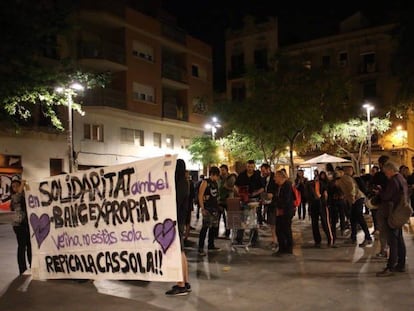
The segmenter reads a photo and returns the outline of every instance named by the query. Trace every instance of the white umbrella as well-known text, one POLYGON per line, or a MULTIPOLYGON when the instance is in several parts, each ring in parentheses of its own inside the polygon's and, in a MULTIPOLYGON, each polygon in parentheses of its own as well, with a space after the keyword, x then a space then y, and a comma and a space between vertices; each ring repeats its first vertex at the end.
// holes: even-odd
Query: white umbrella
POLYGON ((312 158, 300 164, 309 164, 328 163, 333 163, 352 162, 349 160, 324 153, 324 154, 321 155, 314 158, 312 158))

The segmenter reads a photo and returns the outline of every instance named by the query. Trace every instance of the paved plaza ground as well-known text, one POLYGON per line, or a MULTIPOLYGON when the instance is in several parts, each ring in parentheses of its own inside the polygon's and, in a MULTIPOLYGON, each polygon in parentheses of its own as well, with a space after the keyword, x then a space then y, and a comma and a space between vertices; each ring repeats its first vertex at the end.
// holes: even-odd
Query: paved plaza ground
MULTIPOLYGON (((191 235, 192 246, 186 247, 189 260, 189 267, 192 292, 188 296, 168 297, 163 294, 174 284, 168 283, 133 281, 98 281, 82 283, 70 280, 33 281, 29 275, 18 276, 18 270, 16 260, 16 241, 11 226, 6 224, 0 225, 0 296, 0 311, 81 310, 117 311, 132 310, 276 310, 365 310, 414 310, 414 218, 413 225, 404 227, 407 250, 408 272, 385 278, 379 278, 374 275, 385 266, 385 262, 374 257, 379 248, 377 240, 372 246, 364 248, 342 244, 345 237, 338 238, 338 248, 313 248, 310 220, 299 220, 295 217, 293 227, 295 244, 294 256, 273 257, 269 248, 270 234, 268 227, 260 230, 260 244, 258 248, 252 248, 247 252, 243 249, 232 251, 228 240, 219 239, 216 246, 222 247, 222 251, 209 254, 205 257, 198 257, 196 245, 200 223, 192 222, 196 228, 191 235)), ((363 236, 359 233, 358 240, 362 243, 363 236)))

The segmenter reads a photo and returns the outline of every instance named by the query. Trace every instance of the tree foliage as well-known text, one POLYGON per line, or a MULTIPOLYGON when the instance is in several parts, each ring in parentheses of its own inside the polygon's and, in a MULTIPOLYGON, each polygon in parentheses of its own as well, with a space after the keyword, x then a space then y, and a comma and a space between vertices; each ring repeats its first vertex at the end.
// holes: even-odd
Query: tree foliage
MULTIPOLYGON (((331 152, 337 152, 344 153, 351 158, 358 173, 362 156, 367 150, 368 125, 366 120, 357 118, 343 122, 325 124, 320 132, 315 132, 310 138, 309 143, 314 148, 322 151, 331 152)), ((376 117, 371 120, 371 131, 374 135, 371 137, 381 135, 391 128, 391 122, 389 118, 378 118, 376 117)))
POLYGON ((354 110, 346 100, 349 89, 349 84, 342 75, 338 72, 324 68, 314 68, 304 67, 303 58, 286 57, 279 54, 274 61, 273 70, 263 71, 252 71, 246 76, 247 82, 248 96, 243 102, 232 101, 218 106, 218 112, 228 127, 243 135, 248 135, 255 142, 259 149, 270 148, 271 152, 270 156, 265 158, 275 158, 277 153, 289 146, 291 151, 291 167, 294 167, 293 158, 293 151, 297 139, 306 133, 311 133, 321 128, 322 124, 328 120, 337 120, 354 110))
POLYGON ((195 163, 198 162, 203 164, 204 169, 211 165, 219 162, 218 151, 218 145, 217 141, 213 140, 207 136, 197 136, 192 139, 188 149, 191 155, 191 161, 195 163))
POLYGON ((258 147, 255 142, 250 136, 240 134, 235 131, 233 131, 225 137, 221 139, 220 143, 223 147, 225 153, 229 155, 229 160, 242 162, 244 163, 251 159, 259 159, 266 158, 262 152, 258 147))
MULTIPOLYGON (((73 12, 75 2, 67 0, 51 1, 12 0, 12 1, 0 1, 0 12, 2 44, 0 46, 0 119, 10 121, 17 126, 23 121, 29 119, 34 111, 39 111, 50 120, 52 125, 59 129, 63 129, 61 122, 57 113, 57 107, 67 104, 68 92, 61 94, 55 92, 55 88, 59 86, 68 86, 75 81, 81 83, 86 88, 101 87, 107 83, 109 75, 105 73, 95 73, 82 71, 71 59, 58 59, 58 37, 69 33, 74 30, 69 17, 73 12), (46 63, 45 55, 50 59, 46 63), (57 57, 51 62, 50 57, 57 57)), ((80 105, 74 104, 73 109, 80 111, 80 105)))

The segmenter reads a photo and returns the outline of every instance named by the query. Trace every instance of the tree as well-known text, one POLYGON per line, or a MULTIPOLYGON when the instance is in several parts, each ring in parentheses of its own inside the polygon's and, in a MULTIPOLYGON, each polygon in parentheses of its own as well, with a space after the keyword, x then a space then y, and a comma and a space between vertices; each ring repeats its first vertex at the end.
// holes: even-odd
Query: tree
MULTIPOLYGON (((368 131, 367 121, 359 118, 351 119, 346 122, 336 122, 338 123, 325 124, 320 132, 315 132, 311 137, 309 143, 315 148, 328 152, 339 152, 344 153, 351 158, 357 174, 359 174, 360 164, 362 157, 366 150, 368 131)), ((381 135, 391 128, 391 123, 390 118, 376 118, 371 119, 371 131, 377 135, 381 135)))
MULTIPOLYGON (((54 91, 57 86, 66 86, 75 81, 82 83, 85 88, 102 87, 108 80, 109 76, 105 73, 93 73, 84 71, 77 67, 71 59, 58 60, 59 48, 57 38, 69 33, 75 29, 69 18, 75 9, 74 2, 69 0, 51 1, 12 0, 12 1, 0 1, 0 14, 2 43, 0 47, 0 119, 4 121, 9 121, 18 126, 31 117, 34 112, 39 111, 46 116, 55 128, 62 130, 63 127, 57 113, 58 106, 67 105, 66 94, 59 94, 54 91), (47 65, 45 55, 49 61, 54 58, 53 65, 47 65)), ((74 104, 73 109, 80 111, 80 105, 74 104)))
POLYGON ((211 164, 215 164, 219 162, 218 152, 218 146, 217 141, 213 140, 207 136, 197 136, 192 139, 188 149, 192 157, 191 160, 193 163, 198 162, 203 164, 203 173, 206 174, 207 172, 207 167, 211 165, 211 164))
POLYGON ((296 58, 277 55, 271 70, 265 71, 252 71, 246 76, 248 93, 247 98, 241 102, 234 101, 217 106, 221 119, 225 121, 226 126, 244 135, 249 135, 261 150, 265 146, 271 149, 269 158, 275 158, 276 154, 289 147, 291 167, 292 171, 294 167, 293 158, 293 151, 299 138, 306 133, 310 133, 320 128, 323 122, 327 120, 335 120, 354 110, 345 99, 349 90, 347 81, 339 72, 322 68, 304 67, 303 58, 296 58))
POLYGON ((229 160, 241 162, 245 163, 250 159, 254 159, 265 158, 264 154, 260 150, 250 136, 240 134, 233 130, 232 132, 220 140, 220 143, 223 147, 225 153, 229 155, 229 160))

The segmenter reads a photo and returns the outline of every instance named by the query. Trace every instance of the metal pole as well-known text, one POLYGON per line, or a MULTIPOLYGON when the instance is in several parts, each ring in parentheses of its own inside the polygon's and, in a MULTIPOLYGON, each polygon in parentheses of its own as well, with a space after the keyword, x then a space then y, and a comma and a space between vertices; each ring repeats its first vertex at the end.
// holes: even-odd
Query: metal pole
POLYGON ((370 113, 371 109, 369 108, 367 108, 367 112, 368 130, 368 159, 369 169, 368 174, 371 170, 371 143, 372 145, 371 138, 371 120, 370 113))
POLYGON ((69 173, 73 173, 73 145, 72 126, 72 96, 70 93, 68 96, 68 126, 67 133, 68 145, 69 173))

